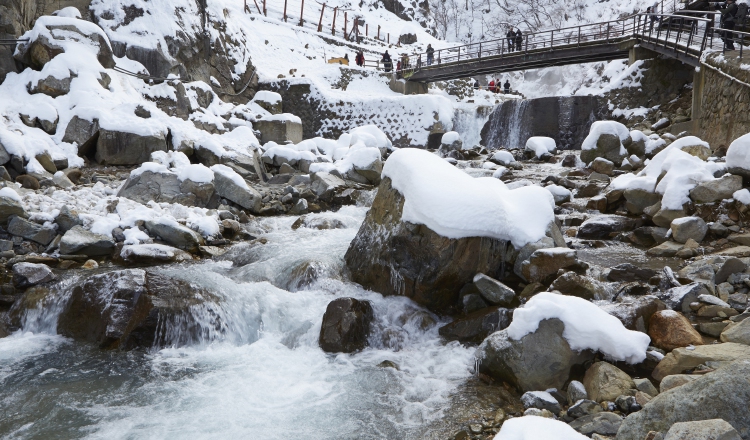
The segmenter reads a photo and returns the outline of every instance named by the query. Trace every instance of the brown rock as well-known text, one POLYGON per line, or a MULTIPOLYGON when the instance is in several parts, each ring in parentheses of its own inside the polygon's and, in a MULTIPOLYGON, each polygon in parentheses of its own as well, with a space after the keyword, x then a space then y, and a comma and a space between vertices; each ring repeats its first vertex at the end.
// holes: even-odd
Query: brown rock
POLYGON ((703 345, 701 335, 695 330, 687 319, 680 313, 670 310, 662 310, 652 315, 649 328, 649 335, 652 339, 652 343, 659 348, 670 351, 676 348, 685 347, 691 345, 703 345))

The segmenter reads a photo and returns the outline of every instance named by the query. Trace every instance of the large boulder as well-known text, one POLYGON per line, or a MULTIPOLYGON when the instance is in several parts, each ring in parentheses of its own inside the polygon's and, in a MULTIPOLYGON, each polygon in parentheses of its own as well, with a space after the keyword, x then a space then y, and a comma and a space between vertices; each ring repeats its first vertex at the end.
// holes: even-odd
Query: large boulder
POLYGON ((587 163, 593 162, 596 158, 602 158, 619 165, 627 155, 627 151, 625 147, 632 142, 630 133, 624 125, 613 121, 597 121, 592 124, 590 133, 582 143, 581 160, 587 163))
POLYGON ((507 306, 511 304, 515 297, 515 292, 504 284, 484 274, 479 273, 473 278, 473 283, 479 291, 484 300, 493 305, 500 305, 507 306))
POLYGON ((164 168, 150 167, 143 167, 133 171, 120 189, 117 195, 145 204, 151 201, 159 203, 177 203, 187 206, 207 207, 212 208, 218 205, 218 200, 215 196, 215 187, 213 182, 195 182, 189 179, 181 180, 178 175, 164 168))
POLYGON ((15 216, 9 221, 7 229, 10 234, 30 240, 45 246, 47 245, 56 237, 57 233, 55 229, 32 222, 21 217, 15 216))
POLYGON ((28 41, 19 43, 14 56, 18 61, 39 71, 51 60, 60 54, 65 53, 67 48, 71 43, 90 48, 95 51, 98 62, 105 68, 115 68, 115 63, 112 48, 106 35, 102 29, 90 22, 82 20, 73 20, 66 17, 45 16, 37 19, 33 30, 28 34, 34 37, 28 41))
POLYGON ((570 376, 571 369, 592 359, 594 354, 588 351, 578 352, 571 349, 567 340, 562 335, 566 325, 558 319, 548 319, 539 323, 537 330, 517 340, 511 339, 505 329, 489 336, 478 349, 477 354, 479 371, 493 378, 507 382, 522 391, 544 390, 551 388, 563 389, 570 376))
POLYGON ((621 395, 625 394, 631 389, 635 389, 635 384, 629 375, 613 365, 606 362, 597 362, 590 367, 586 372, 583 381, 585 388, 590 399, 598 402, 609 401, 613 401, 621 395))
POLYGON ((217 164, 211 167, 215 174, 214 185, 219 196, 231 201, 246 209, 250 210, 254 214, 259 214, 262 206, 262 195, 256 190, 247 184, 243 178, 230 168, 224 165, 217 164))
POLYGON ((684 316, 678 312, 671 310, 662 310, 652 315, 648 333, 652 340, 653 344, 657 347, 667 351, 677 348, 703 344, 702 338, 698 332, 693 328, 689 320, 684 316))
POLYGON ((99 134, 99 123, 98 119, 90 120, 74 115, 66 126, 65 133, 61 141, 74 144, 78 147, 78 154, 82 156, 89 154, 96 146, 99 134))
POLYGON ((652 373, 652 377, 659 381, 665 377, 670 375, 679 374, 703 364, 716 367, 744 357, 750 357, 750 346, 742 344, 728 342, 720 344, 704 345, 686 348, 678 348, 667 354, 659 363, 652 373))
POLYGON ((13 281, 15 286, 20 289, 23 289, 54 280, 56 277, 49 267, 44 264, 22 262, 20 263, 16 263, 13 267, 13 281))
POLYGON ((637 225, 635 220, 627 217, 616 215, 598 215, 585 220, 579 227, 577 233, 577 237, 585 239, 609 239, 614 234, 625 231, 629 231, 635 229, 637 225))
POLYGON ((465 343, 479 344, 490 334, 506 328, 510 325, 512 317, 512 311, 508 309, 500 307, 489 307, 465 315, 444 326, 439 328, 439 334, 445 339, 451 341, 455 340, 465 343))
POLYGON ((552 275, 556 274, 560 269, 569 267, 574 265, 578 262, 576 250, 560 247, 542 249, 534 251, 529 257, 528 260, 523 262, 521 266, 521 270, 523 278, 530 282, 541 282, 552 275))
POLYGON ((334 353, 351 353, 363 349, 367 344, 367 340, 370 330, 370 326, 373 319, 373 311, 369 301, 364 301, 351 298, 338 298, 328 304, 323 320, 319 337, 319 345, 323 351, 334 353))
POLYGON ((673 220, 671 223, 672 234, 675 241, 679 243, 685 243, 689 240, 692 239, 699 243, 704 239, 708 231, 708 227, 705 221, 699 217, 684 217, 673 220))
POLYGON ((101 164, 112 165, 138 165, 150 160, 151 154, 156 151, 167 151, 166 134, 166 129, 150 128, 146 133, 125 131, 123 128, 113 129, 100 128, 96 148, 96 161, 101 164))
POLYGON ((90 256, 107 256, 113 253, 115 245, 114 240, 110 237, 102 234, 98 234, 85 229, 81 226, 74 226, 63 235, 59 245, 60 254, 69 255, 78 254, 90 256))
POLYGON ((732 142, 727 150, 726 159, 726 165, 729 173, 742 176, 746 182, 750 182, 750 134, 745 134, 732 142))
POLYGON ((386 295, 404 295, 436 312, 448 312, 458 307, 460 289, 471 282, 477 273, 483 273, 494 278, 502 279, 502 274, 498 272, 505 262, 512 261, 513 247, 504 241, 483 237, 453 239, 439 235, 426 226, 402 221, 404 197, 392 187, 390 179, 386 177, 381 183, 376 197, 359 231, 345 254, 345 261, 351 273, 352 280, 368 288, 386 295))
POLYGON ((194 342, 199 342, 203 331, 215 331, 220 322, 202 323, 211 326, 203 329, 194 317, 194 307, 210 303, 219 304, 216 295, 194 285, 158 273, 137 269, 127 269, 89 276, 70 287, 70 297, 60 315, 57 330, 62 335, 96 344, 102 348, 115 349, 147 348, 194 342), (170 322, 184 332, 164 332, 163 327, 170 322))
POLYGON ((729 423, 722 419, 713 419, 709 420, 705 420, 675 423, 669 430, 663 440, 743 440, 740 435, 729 423))
POLYGON ((745 319, 738 323, 732 323, 723 330, 720 336, 720 340, 723 342, 731 342, 743 344, 750 346, 750 319, 745 319))
POLYGON ((205 241, 201 235, 193 230, 174 221, 163 218, 158 220, 150 221, 146 221, 145 226, 150 233, 159 237, 165 242, 179 249, 194 253, 198 252, 199 246, 205 245, 205 241))
POLYGON ((347 188, 346 182, 342 179, 332 174, 323 172, 313 173, 311 180, 311 189, 322 201, 330 202, 336 193, 347 188))
POLYGON ((675 423, 715 419, 724 419, 745 439, 750 438, 750 417, 748 417, 748 403, 750 399, 750 358, 744 357, 731 362, 717 370, 688 383, 658 395, 645 405, 642 410, 629 415, 623 422, 617 434, 617 440, 643 440, 650 431, 666 434, 675 423))
POLYGON ((26 218, 28 215, 20 201, 20 197, 12 189, 6 189, 2 192, 0 192, 0 226, 6 228, 13 217, 19 217, 26 218))
POLYGON ((718 202, 725 199, 731 199, 734 193, 742 189, 743 180, 741 176, 726 174, 720 178, 699 183, 696 187, 690 190, 690 198, 697 203, 709 203, 718 202))

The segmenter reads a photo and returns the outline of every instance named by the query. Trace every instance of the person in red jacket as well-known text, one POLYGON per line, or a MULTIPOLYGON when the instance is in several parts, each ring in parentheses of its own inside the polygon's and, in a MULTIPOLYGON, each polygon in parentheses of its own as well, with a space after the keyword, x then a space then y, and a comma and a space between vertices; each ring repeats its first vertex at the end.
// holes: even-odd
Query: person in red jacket
POLYGON ((491 80, 488 85, 488 90, 492 92, 496 91, 495 90, 495 81, 493 80, 491 80))
POLYGON ((363 52, 361 50, 357 52, 355 59, 356 64, 360 67, 363 67, 365 61, 363 52))

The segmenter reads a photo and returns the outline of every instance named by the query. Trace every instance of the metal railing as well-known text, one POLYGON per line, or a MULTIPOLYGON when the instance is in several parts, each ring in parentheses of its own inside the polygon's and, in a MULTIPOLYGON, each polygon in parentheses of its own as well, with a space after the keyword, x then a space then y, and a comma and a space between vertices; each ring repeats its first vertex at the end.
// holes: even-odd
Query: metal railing
POLYGON ((521 37, 503 38, 436 50, 431 58, 426 52, 413 54, 402 59, 402 69, 397 72, 407 79, 416 72, 440 68, 441 66, 477 62, 490 58, 494 60, 509 57, 518 58, 529 54, 603 44, 618 43, 634 39, 667 49, 679 54, 699 59, 705 50, 714 48, 714 38, 730 32, 733 36, 732 40, 738 47, 740 60, 742 58, 745 44, 750 42, 750 33, 736 30, 725 31, 715 26, 716 16, 721 12, 683 10, 676 14, 639 13, 621 19, 604 22, 543 31, 525 34, 521 37))

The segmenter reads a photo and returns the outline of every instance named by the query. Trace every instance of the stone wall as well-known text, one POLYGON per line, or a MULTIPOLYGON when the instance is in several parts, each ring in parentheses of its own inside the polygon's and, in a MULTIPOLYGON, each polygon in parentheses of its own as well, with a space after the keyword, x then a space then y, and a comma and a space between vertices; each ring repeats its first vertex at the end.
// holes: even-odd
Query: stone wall
MULTIPOLYGON (((701 82, 701 116, 698 122, 698 135, 710 144, 713 149, 717 149, 723 146, 727 146, 735 139, 750 132, 750 87, 728 78, 713 69, 718 69, 743 82, 750 84, 750 72, 740 68, 740 61, 736 56, 728 55, 723 56, 719 53, 707 57, 706 62, 709 67, 702 67, 700 75, 696 75, 701 82)), ((745 59, 744 62, 750 62, 750 59, 745 59)))
MULTIPOLYGON (((436 109, 430 115, 430 108, 425 106, 423 114, 415 114, 411 99, 422 99, 416 96, 400 96, 386 99, 382 98, 364 99, 355 93, 350 97, 333 97, 323 94, 313 83, 297 80, 281 79, 275 82, 258 85, 261 89, 277 92, 282 96, 282 112, 291 113, 301 118, 303 127, 303 138, 308 139, 320 136, 325 138, 336 139, 342 134, 361 125, 375 124, 385 132, 396 147, 427 147, 430 133, 443 133, 451 128, 439 123, 436 109)), ((342 78, 334 87, 344 91, 353 79, 352 75, 382 75, 384 83, 388 84, 389 76, 375 72, 352 71, 342 68, 342 78)))

